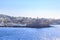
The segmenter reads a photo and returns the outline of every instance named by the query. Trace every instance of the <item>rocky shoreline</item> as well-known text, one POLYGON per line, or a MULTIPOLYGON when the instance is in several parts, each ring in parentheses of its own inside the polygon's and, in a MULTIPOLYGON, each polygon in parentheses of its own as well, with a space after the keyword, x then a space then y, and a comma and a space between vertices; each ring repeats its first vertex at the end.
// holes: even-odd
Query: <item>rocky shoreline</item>
POLYGON ((14 28, 12 27, 17 28, 48 28, 52 26, 0 26, 1 27, 11 27, 14 28))

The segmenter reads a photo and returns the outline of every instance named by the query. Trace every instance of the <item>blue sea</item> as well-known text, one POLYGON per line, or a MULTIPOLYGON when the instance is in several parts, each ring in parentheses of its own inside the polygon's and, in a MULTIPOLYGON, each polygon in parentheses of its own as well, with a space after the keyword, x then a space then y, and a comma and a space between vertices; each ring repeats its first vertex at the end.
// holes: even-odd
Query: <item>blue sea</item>
POLYGON ((60 25, 51 25, 54 27, 44 28, 12 28, 6 27, 8 28, 4 27, 0 27, 0 40, 60 40, 60 25))

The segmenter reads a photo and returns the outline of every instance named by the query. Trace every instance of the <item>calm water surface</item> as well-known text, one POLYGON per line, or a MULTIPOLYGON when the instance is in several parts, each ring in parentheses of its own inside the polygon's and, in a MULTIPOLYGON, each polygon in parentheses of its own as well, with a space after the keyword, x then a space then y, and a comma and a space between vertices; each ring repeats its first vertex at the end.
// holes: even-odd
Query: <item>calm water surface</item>
POLYGON ((0 40, 60 40, 60 25, 51 25, 55 27, 45 28, 0 28, 0 40))

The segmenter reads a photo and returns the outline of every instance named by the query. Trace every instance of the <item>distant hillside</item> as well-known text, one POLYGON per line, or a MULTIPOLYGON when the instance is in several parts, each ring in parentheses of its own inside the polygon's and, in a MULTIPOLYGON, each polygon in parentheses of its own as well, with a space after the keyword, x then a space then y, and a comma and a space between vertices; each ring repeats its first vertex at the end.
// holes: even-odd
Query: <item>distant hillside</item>
POLYGON ((19 24, 17 25, 24 24, 31 24, 37 20, 38 19, 40 24, 60 24, 60 19, 52 19, 40 18, 33 18, 29 17, 31 18, 27 17, 14 17, 6 15, 0 14, 0 26, 8 26, 6 25, 10 26, 15 25, 19 24))

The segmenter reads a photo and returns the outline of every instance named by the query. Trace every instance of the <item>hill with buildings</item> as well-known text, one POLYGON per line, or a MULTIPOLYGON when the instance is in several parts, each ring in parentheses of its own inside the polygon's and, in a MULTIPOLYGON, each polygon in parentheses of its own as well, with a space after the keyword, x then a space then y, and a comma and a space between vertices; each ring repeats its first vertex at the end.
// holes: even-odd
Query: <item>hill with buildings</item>
POLYGON ((0 27, 47 27, 51 25, 49 24, 60 24, 60 19, 51 19, 41 18, 37 18, 25 17, 15 17, 6 15, 0 14, 0 27))

